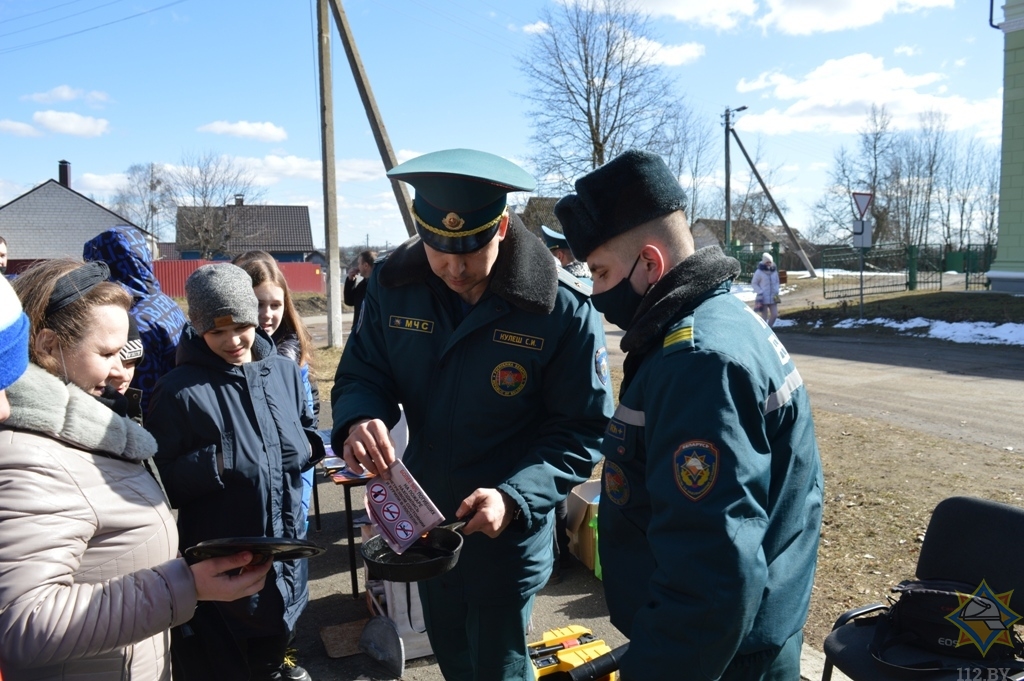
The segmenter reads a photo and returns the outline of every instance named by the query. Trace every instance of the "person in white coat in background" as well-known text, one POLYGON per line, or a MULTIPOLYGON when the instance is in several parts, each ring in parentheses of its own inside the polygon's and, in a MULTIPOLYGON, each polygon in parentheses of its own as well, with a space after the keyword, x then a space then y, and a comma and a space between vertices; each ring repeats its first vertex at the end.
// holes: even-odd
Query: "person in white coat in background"
POLYGON ((751 284, 756 294, 755 309, 765 320, 772 327, 778 318, 778 306, 780 291, 779 273, 774 263, 773 256, 769 253, 765 252, 751 280, 751 284))

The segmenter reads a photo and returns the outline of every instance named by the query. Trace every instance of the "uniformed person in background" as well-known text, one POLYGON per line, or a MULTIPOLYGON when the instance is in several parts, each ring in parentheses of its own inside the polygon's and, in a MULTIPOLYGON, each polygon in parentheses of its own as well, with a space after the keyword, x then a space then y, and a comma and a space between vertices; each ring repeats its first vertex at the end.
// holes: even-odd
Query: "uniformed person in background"
POLYGON ((545 225, 541 225, 542 236, 545 244, 562 267, 570 274, 587 284, 591 283, 591 273, 586 263, 576 260, 563 234, 550 228, 545 225))
POLYGON ((339 365, 332 394, 333 420, 332 444, 350 466, 387 476, 395 455, 387 432, 398 422, 401 403, 411 432, 403 461, 447 519, 472 515, 462 533, 467 535, 457 566, 445 575, 419 584, 427 633, 445 679, 490 681, 534 679, 525 634, 535 594, 544 584, 552 570, 552 509, 575 485, 587 479, 599 456, 600 437, 613 410, 602 322, 577 279, 562 275, 548 252, 505 205, 508 191, 532 191, 536 181, 516 165, 488 153, 460 149, 429 153, 395 167, 387 174, 416 188, 413 208, 418 234, 379 262, 367 286, 361 327, 350 338, 339 365))
POLYGON ((574 254, 588 262, 593 276, 593 305, 626 332, 620 344, 626 355, 619 405, 607 428, 601 451, 606 455, 598 519, 603 582, 612 622, 631 640, 621 665, 623 681, 752 680, 798 680, 803 625, 808 612, 822 517, 822 472, 807 391, 788 353, 768 325, 729 291, 740 268, 715 245, 695 252, 684 210, 685 194, 660 156, 631 150, 576 181, 576 192, 561 199, 554 209, 574 254))

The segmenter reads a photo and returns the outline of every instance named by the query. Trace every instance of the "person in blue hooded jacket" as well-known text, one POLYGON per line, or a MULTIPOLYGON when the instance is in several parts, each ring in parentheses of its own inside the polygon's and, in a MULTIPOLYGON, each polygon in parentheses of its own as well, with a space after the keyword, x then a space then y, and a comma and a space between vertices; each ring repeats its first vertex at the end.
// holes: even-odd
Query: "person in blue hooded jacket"
POLYGON ((554 208, 574 255, 587 261, 593 276, 592 301, 608 320, 626 331, 620 345, 627 354, 618 407, 605 432, 602 451, 606 455, 598 517, 599 543, 604 588, 612 623, 631 640, 620 665, 622 681, 686 681, 693 680, 794 681, 800 677, 801 631, 808 613, 821 525, 823 477, 807 391, 787 350, 766 323, 729 291, 740 264, 715 245, 696 251, 684 211, 685 195, 663 159, 649 152, 628 151, 576 181, 576 192, 560 199, 554 208))
POLYGON ((419 585, 427 632, 442 673, 448 680, 533 681, 525 636, 534 597, 551 574, 553 509, 575 484, 587 479, 598 458, 599 439, 612 407, 602 323, 578 280, 560 272, 549 252, 506 207, 507 192, 532 190, 535 180, 517 166, 492 154, 462 149, 429 153, 395 167, 388 174, 415 186, 414 212, 418 234, 377 264, 368 282, 360 326, 349 338, 332 387, 333 447, 354 470, 364 469, 387 477, 395 454, 387 431, 398 422, 402 404, 411 434, 402 460, 446 518, 467 518, 465 542, 455 569, 419 585))
POLYGON ((111 280, 121 284, 134 298, 131 314, 137 324, 144 351, 142 360, 136 368, 130 387, 141 390, 140 407, 143 416, 147 415, 150 395, 158 379, 175 367, 175 353, 179 337, 186 322, 185 314, 173 299, 163 293, 153 270, 151 254, 144 237, 138 229, 126 225, 112 227, 85 243, 82 258, 87 261, 103 261, 111 271, 111 280))
MULTIPOLYGON (((274 343, 259 325, 257 300, 249 274, 237 266, 226 263, 199 267, 185 283, 190 316, 178 346, 178 367, 159 380, 152 396, 150 416, 145 425, 159 445, 155 460, 172 507, 178 509, 179 546, 182 551, 204 540, 233 537, 271 537, 294 539, 305 537, 302 471, 312 464, 310 444, 315 438, 312 415, 297 363, 277 353, 274 343)), ((249 681, 310 681, 308 672, 284 660, 287 644, 308 599, 308 587, 298 560, 276 560, 264 588, 253 597, 216 605, 248 665, 249 681)))

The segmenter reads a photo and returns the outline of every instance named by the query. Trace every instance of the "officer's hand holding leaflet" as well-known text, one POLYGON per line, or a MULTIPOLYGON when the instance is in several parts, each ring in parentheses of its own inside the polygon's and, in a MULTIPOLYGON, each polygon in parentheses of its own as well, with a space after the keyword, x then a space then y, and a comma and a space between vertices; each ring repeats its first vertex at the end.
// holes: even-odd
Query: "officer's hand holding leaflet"
POLYGON ((515 504, 508 495, 494 488, 478 488, 462 501, 456 513, 457 518, 461 519, 472 513, 462 531, 465 536, 479 531, 492 538, 499 536, 511 522, 514 516, 514 512, 510 512, 509 504, 515 504))
POLYGON ((352 424, 349 429, 349 434, 344 442, 343 457, 346 464, 352 471, 364 470, 371 474, 380 476, 387 481, 391 479, 389 468, 396 459, 394 446, 386 425, 379 419, 365 419, 352 424))

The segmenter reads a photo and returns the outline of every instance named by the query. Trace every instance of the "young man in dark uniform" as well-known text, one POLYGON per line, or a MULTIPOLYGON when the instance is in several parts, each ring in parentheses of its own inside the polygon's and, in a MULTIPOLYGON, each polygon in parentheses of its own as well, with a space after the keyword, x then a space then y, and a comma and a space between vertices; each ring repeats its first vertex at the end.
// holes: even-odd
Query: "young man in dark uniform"
POLYGON ((403 461, 448 520, 474 513, 463 530, 466 540, 455 569, 419 585, 430 642, 446 680, 533 680, 525 633, 535 593, 543 586, 552 569, 552 508, 578 483, 587 479, 599 456, 600 438, 612 408, 602 322, 577 279, 561 274, 549 252, 506 207, 507 192, 533 190, 535 180, 517 166, 492 154, 461 149, 430 153, 395 167, 387 175, 415 186, 414 212, 418 234, 377 264, 366 291, 360 328, 351 336, 339 365, 332 394, 334 447, 356 471, 361 467, 387 477, 394 455, 388 432, 398 421, 401 403, 411 432, 403 461))
POLYGON ((588 262, 593 276, 593 305, 626 332, 620 346, 627 352, 619 405, 605 432, 602 450, 606 457, 598 519, 603 581, 613 624, 631 639, 621 665, 622 681, 753 680, 792 681, 798 678, 802 628, 807 616, 820 533, 823 478, 807 392, 787 351, 768 325, 730 293, 731 280, 739 273, 739 263, 714 246, 695 251, 684 211, 685 195, 660 156, 630 150, 575 182, 576 193, 562 198, 554 208, 575 256, 588 262))
POLYGON ((545 244, 560 264, 567 272, 589 284, 591 275, 586 263, 575 259, 564 235, 544 225, 541 225, 542 236, 545 244))

